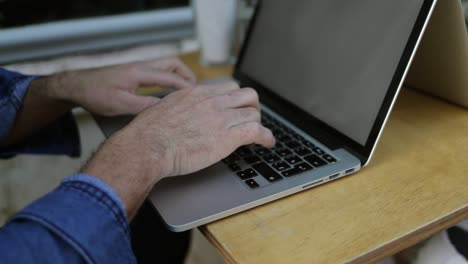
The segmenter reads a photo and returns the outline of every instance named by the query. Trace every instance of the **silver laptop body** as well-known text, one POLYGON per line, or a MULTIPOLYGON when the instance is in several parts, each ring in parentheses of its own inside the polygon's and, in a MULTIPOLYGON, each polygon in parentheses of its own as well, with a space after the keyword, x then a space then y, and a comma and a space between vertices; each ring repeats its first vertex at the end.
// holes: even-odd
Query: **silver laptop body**
POLYGON ((213 221, 354 173, 369 162, 433 9, 436 4, 436 0, 352 1, 339 0, 293 1, 270 0, 259 2, 234 72, 234 79, 244 86, 254 87, 260 95, 264 120, 275 132, 280 148, 269 150, 256 146, 244 146, 221 162, 194 174, 165 179, 156 184, 149 197, 152 203, 170 229, 177 232, 187 230, 213 221), (278 141, 279 132, 286 141, 278 141))

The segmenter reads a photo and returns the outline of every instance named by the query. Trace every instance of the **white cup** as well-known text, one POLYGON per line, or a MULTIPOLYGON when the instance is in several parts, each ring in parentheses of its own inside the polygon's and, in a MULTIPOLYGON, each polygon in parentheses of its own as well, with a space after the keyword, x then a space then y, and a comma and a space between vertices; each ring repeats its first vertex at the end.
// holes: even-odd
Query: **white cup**
POLYGON ((195 10, 196 24, 198 39, 201 45, 201 63, 208 65, 225 64, 231 64, 233 60, 232 56, 235 32, 236 28, 237 8, 237 0, 193 0, 195 10))

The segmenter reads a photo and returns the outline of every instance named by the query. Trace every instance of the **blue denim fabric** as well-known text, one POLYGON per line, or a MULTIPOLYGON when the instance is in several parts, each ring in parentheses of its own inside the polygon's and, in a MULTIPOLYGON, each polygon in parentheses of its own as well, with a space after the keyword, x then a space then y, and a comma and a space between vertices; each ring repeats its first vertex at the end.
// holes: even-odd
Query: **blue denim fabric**
MULTIPOLYGON (((31 135, 30 137, 15 145, 7 148, 0 148, 0 158, 8 158, 18 154, 64 154, 73 157, 79 157, 81 152, 80 143, 77 126, 71 113, 66 113, 63 117, 31 135)), ((30 83, 40 76, 29 76, 5 70, 0 68, 0 143, 5 139, 14 122, 30 83)))
POLYGON ((0 142, 2 142, 8 134, 7 132, 10 130, 15 120, 16 114, 20 107, 28 88, 29 84, 37 77, 33 76, 28 76, 5 70, 0 68, 0 142))
MULTIPOLYGON (((136 263, 130 242, 129 231, 129 226, 124 205, 117 193, 109 186, 95 177, 84 174, 77 174, 67 178, 54 190, 31 204, 10 219, 4 227, 0 228, 0 263, 136 263)), ((64 154, 72 156, 78 156, 80 151, 78 131, 72 115, 68 113, 56 122, 17 145, 12 147, 0 149, 0 157, 7 157, 21 153, 64 154)), ((6 137, 14 121, 30 82, 36 78, 15 73, 0 69, 0 141, 6 137)))
POLYGON ((41 198, 12 217, 9 221, 0 231, 0 263, 130 263, 136 263, 131 246, 129 234, 129 226, 123 208, 122 203, 116 194, 103 182, 96 184, 99 180, 89 175, 79 174, 66 179, 62 183, 58 188, 41 198))

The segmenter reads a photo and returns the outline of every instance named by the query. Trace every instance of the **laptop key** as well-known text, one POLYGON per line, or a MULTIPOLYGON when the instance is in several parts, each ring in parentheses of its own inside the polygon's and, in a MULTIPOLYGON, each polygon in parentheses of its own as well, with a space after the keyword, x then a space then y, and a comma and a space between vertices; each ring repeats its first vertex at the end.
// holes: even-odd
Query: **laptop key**
POLYGON ((282 171, 290 168, 292 167, 286 163, 287 162, 281 161, 279 162, 273 163, 271 166, 278 171, 282 171))
POLYGON ((230 163, 232 164, 228 164, 228 166, 232 171, 236 172, 241 170, 241 168, 238 164, 234 163, 230 163))
POLYGON ((319 147, 315 147, 311 149, 317 154, 320 155, 322 155, 326 153, 321 149, 319 147))
POLYGON ((316 146, 314 144, 309 141, 303 141, 302 143, 306 146, 310 148, 314 148, 316 146))
POLYGON ((262 160, 257 156, 248 156, 244 158, 244 161, 249 164, 253 164, 258 162, 262 160))
POLYGON ((271 154, 271 151, 268 149, 263 147, 259 147, 255 149, 255 153, 256 153, 261 156, 263 156, 271 154))
POLYGON ((276 142, 275 146, 271 149, 276 152, 276 151, 284 148, 284 145, 278 142, 276 142))
POLYGON ((290 177, 313 169, 313 167, 306 163, 302 163, 295 166, 291 169, 286 171, 283 171, 282 174, 285 177, 290 177))
POLYGON ((323 166, 327 164, 328 163, 316 155, 314 154, 307 156, 304 159, 307 161, 315 167, 319 167, 323 166))
POLYGON ((331 163, 335 163, 336 161, 336 159, 331 156, 327 154, 325 155, 324 155, 321 157, 327 161, 327 162, 331 163))
POLYGON ((287 142, 292 140, 292 138, 288 135, 284 134, 282 135, 277 137, 278 140, 282 142, 287 142))
POLYGON ((294 168, 297 168, 304 172, 307 171, 311 170, 314 168, 308 164, 304 162, 299 164, 294 166, 294 168))
MULTIPOLYGON (((276 137, 280 137, 284 135, 282 130, 278 128, 273 127, 271 130, 274 136, 276 137)), ((270 128, 269 126, 268 128, 270 128)))
POLYGON ((246 180, 245 182, 250 188, 255 189, 259 187, 260 187, 258 183, 254 180, 252 179, 248 179, 250 180, 246 180))
POLYGON ((258 175, 253 169, 250 168, 243 171, 249 176, 247 177, 254 177, 258 175))
POLYGON ((263 158, 267 163, 271 163, 279 161, 280 159, 277 155, 273 154, 271 154, 269 155, 263 156, 263 158))
POLYGON ((290 142, 286 142, 285 145, 290 148, 292 149, 297 148, 301 146, 297 141, 288 141, 290 142))
POLYGON ((297 154, 301 156, 305 156, 306 155, 311 154, 311 152, 308 148, 304 147, 300 147, 295 149, 294 148, 294 152, 297 154))
POLYGON ((238 177, 239 176, 242 180, 244 180, 249 178, 246 172, 242 171, 236 173, 238 177))
POLYGON ((240 160, 239 156, 234 153, 231 154, 227 157, 224 159, 223 158, 223 162, 227 164, 231 164, 232 163, 240 160))
POLYGON ((249 168, 250 169, 247 169, 243 171, 238 172, 237 174, 240 178, 244 180, 247 179, 254 177, 258 175, 254 170, 249 168))
POLYGON ((262 125, 270 129, 274 128, 274 125, 270 122, 266 120, 261 119, 263 120, 261 121, 262 125))
POLYGON ((239 148, 236 151, 236 152, 239 156, 244 157, 252 154, 252 151, 248 148, 244 146, 239 148))
POLYGON ((259 163, 252 166, 255 170, 263 176, 267 181, 271 182, 275 182, 283 179, 279 174, 266 164, 267 163, 261 162, 263 163, 259 163))
POLYGON ((289 155, 293 153, 290 150, 283 148, 282 149, 278 149, 276 152, 279 156, 284 157, 289 155))
POLYGON ((295 167, 294 168, 284 171, 281 173, 284 177, 290 177, 298 174, 304 172, 300 169, 295 167))
POLYGON ((304 141, 305 139, 301 136, 298 134, 294 134, 293 137, 294 138, 299 141, 304 141))
POLYGON ((285 157, 284 160, 286 160, 289 164, 294 165, 299 163, 302 162, 302 159, 297 156, 293 155, 291 156, 285 157))

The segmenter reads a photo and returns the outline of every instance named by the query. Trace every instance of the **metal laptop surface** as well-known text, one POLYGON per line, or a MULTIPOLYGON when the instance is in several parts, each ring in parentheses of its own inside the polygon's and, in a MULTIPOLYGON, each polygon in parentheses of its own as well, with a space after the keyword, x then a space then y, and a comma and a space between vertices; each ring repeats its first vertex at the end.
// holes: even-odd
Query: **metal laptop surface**
POLYGON ((293 130, 319 147, 332 154, 338 161, 334 163, 288 178, 270 184, 260 175, 256 176, 255 180, 264 186, 254 189, 249 188, 242 179, 241 179, 223 163, 218 163, 208 168, 189 175, 164 179, 155 186, 149 197, 155 207, 171 230, 176 231, 183 231, 254 207, 289 195, 350 174, 358 170, 361 165, 359 159, 342 149, 332 151, 322 144, 296 128, 264 106, 263 110, 274 116, 293 130))
MULTIPOLYGON (((234 78, 244 86, 253 87, 259 93, 263 110, 284 124, 297 134, 319 146, 336 157, 337 162, 305 172, 294 177, 284 178, 272 184, 267 184, 255 189, 249 188, 246 183, 221 162, 194 174, 165 179, 156 184, 149 197, 151 201, 169 228, 174 231, 184 231, 280 198, 353 173, 368 163, 405 77, 435 4, 436 0, 415 0, 410 3, 405 0, 397 0, 400 6, 410 5, 405 16, 412 17, 410 25, 396 23, 392 31, 407 27, 404 31, 410 35, 404 40, 400 58, 392 58, 396 66, 391 72, 391 81, 385 89, 385 95, 378 106, 377 117, 372 125, 367 139, 360 142, 294 104, 291 100, 286 100, 289 95, 282 96, 268 86, 252 77, 252 72, 244 70, 243 63, 251 56, 248 51, 254 35, 259 33, 256 24, 262 12, 283 12, 277 7, 285 3, 279 0, 268 1, 260 1, 251 24, 234 73, 234 78), (418 12, 410 13, 411 7, 418 12), (270 10, 275 4, 277 10, 270 10)), ((324 11, 331 7, 339 8, 341 4, 349 22, 355 20, 349 10, 358 11, 362 9, 360 4, 343 1, 332 1, 324 0, 312 2, 305 0, 294 2, 296 10, 308 11, 317 2, 324 11), (308 7, 300 9, 300 4, 308 7)), ((377 6, 374 2, 370 4, 383 10, 390 6, 396 14, 400 11, 389 2, 383 0, 378 2, 386 7, 377 6)), ((296 50, 285 46, 285 48, 276 50, 279 55, 296 50)), ((281 78, 281 73, 274 70, 263 75, 281 78)), ((377 18, 369 6, 367 11, 371 19, 377 18)), ((347 37, 353 37, 347 32, 340 32, 347 37)), ((269 54, 259 59, 267 61, 269 54)), ((278 25, 272 25, 275 31, 279 29, 278 25)), ((281 20, 276 19, 277 23, 288 23, 281 20)), ((335 20, 339 22, 339 16, 333 16, 335 20)), ((296 89, 293 84, 287 89, 296 89)), ((269 23, 264 23, 263 27, 269 27, 269 23)), ((379 40, 379 44, 389 45, 379 40)), ((305 95, 299 99, 310 98, 305 95)), ((349 89, 345 86, 337 89, 349 89)), ((279 15, 270 14, 273 18, 279 15)), ((265 51, 260 48, 260 53, 265 51)))

